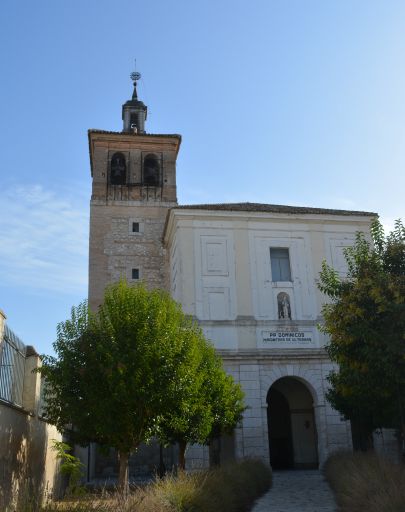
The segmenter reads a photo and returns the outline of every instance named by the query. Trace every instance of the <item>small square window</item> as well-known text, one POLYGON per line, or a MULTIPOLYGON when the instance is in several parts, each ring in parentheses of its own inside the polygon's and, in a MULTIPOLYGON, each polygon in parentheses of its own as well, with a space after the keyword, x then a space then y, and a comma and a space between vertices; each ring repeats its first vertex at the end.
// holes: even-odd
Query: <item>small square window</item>
POLYGON ((141 219, 134 217, 130 217, 128 220, 128 232, 130 236, 134 236, 137 237, 144 233, 144 223, 141 219))
POLYGON ((132 279, 135 280, 139 280, 139 269, 137 268, 133 268, 132 271, 132 279))
POLYGON ((272 277, 272 281, 275 282, 281 281, 284 282, 291 281, 291 274, 289 252, 288 248, 270 248, 271 270, 272 277))

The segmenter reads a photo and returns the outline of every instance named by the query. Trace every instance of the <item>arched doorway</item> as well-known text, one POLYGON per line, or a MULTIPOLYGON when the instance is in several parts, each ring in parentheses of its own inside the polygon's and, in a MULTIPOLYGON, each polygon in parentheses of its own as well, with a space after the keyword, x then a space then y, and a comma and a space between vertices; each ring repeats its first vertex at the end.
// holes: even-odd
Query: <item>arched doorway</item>
POLYGON ((270 461, 273 469, 312 468, 318 468, 317 438, 312 395, 306 386, 298 379, 291 377, 283 377, 275 382, 270 388, 267 397, 268 431, 269 439, 270 461))

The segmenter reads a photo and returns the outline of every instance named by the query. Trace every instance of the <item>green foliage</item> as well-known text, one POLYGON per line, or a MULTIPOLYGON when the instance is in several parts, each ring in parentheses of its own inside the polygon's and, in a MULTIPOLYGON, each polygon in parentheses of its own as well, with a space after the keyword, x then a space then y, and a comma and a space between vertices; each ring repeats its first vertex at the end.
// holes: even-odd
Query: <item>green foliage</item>
POLYGON ((244 394, 241 388, 240 384, 234 382, 233 378, 225 373, 222 367, 222 361, 218 355, 211 349, 210 357, 206 356, 206 361, 209 361, 205 370, 206 379, 205 384, 207 399, 211 406, 213 421, 210 433, 206 441, 207 442, 223 434, 231 434, 234 429, 241 420, 245 409, 244 400, 244 394))
POLYGON ((193 443, 202 442, 210 432, 212 421, 211 404, 207 403, 205 385, 205 368, 208 363, 206 354, 213 350, 205 339, 201 330, 196 324, 188 330, 189 356, 183 377, 179 383, 177 389, 178 393, 176 402, 170 410, 166 412, 159 427, 159 436, 164 445, 182 441, 193 443))
POLYGON ((215 431, 229 430, 240 418, 243 409, 241 389, 223 371, 221 362, 213 348, 204 338, 201 329, 184 314, 180 306, 166 292, 159 290, 148 291, 143 285, 129 286, 124 280, 106 289, 103 303, 97 313, 90 312, 86 302, 72 309, 71 318, 58 325, 56 341, 53 346, 57 357, 43 356, 41 372, 47 384, 45 391, 45 417, 62 431, 69 425, 71 440, 83 444, 93 442, 117 449, 120 455, 120 482, 128 481, 124 473, 129 453, 135 451, 141 442, 147 442, 155 435, 159 435, 164 441, 205 442, 215 427, 215 431))
POLYGON ((206 444, 213 438, 225 433, 231 433, 241 419, 244 409, 242 388, 224 371, 221 358, 217 355, 213 346, 205 340, 201 330, 196 325, 189 333, 189 342, 192 347, 190 351, 190 358, 187 366, 189 374, 187 379, 183 379, 181 388, 178 388, 178 401, 164 416, 159 428, 159 437, 163 444, 180 443, 180 466, 184 466, 184 451, 187 444, 199 443, 206 444))
POLYGON ((60 441, 52 440, 53 444, 52 448, 56 453, 56 458, 61 461, 60 469, 62 474, 66 475, 68 478, 68 485, 66 493, 68 495, 77 496, 85 494, 85 488, 79 484, 83 474, 83 470, 84 466, 78 458, 69 453, 72 449, 68 444, 60 441))
POLYGON ((350 419, 360 422, 370 431, 381 426, 400 426, 403 422, 403 398, 405 391, 405 229, 400 221, 396 222, 394 231, 386 237, 379 221, 375 220, 371 227, 372 245, 368 242, 362 233, 357 233, 355 245, 345 250, 345 256, 348 266, 348 277, 342 280, 335 270, 323 262, 319 287, 331 300, 323 306, 324 324, 321 329, 331 337, 327 348, 330 358, 340 366, 328 376, 332 387, 326 396, 332 405, 350 419))
POLYGON ((57 341, 53 344, 57 357, 44 356, 41 371, 47 382, 45 416, 62 431, 70 424, 72 441, 85 444, 91 441, 116 448, 123 455, 122 460, 142 442, 147 442, 156 432, 162 417, 178 406, 178 401, 183 399, 183 390, 193 386, 196 347, 190 340, 201 337, 199 330, 183 313, 180 306, 161 290, 148 291, 143 285, 132 287, 122 281, 106 289, 104 300, 97 314, 91 313, 85 302, 72 309, 71 319, 59 324, 57 341))

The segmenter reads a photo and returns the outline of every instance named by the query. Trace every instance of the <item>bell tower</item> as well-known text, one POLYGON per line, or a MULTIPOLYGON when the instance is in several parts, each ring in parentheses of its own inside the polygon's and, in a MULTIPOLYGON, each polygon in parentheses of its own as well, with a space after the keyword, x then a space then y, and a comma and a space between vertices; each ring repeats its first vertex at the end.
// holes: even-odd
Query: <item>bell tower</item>
POLYGON ((89 305, 95 310, 102 301, 105 286, 123 277, 130 282, 144 281, 148 287, 167 288, 168 274, 165 251, 162 244, 162 235, 168 209, 177 204, 176 189, 176 161, 182 137, 176 134, 150 134, 145 131, 147 108, 143 102, 138 100, 137 83, 141 75, 135 71, 131 76, 134 88, 131 100, 127 101, 122 107, 123 131, 119 132, 92 129, 88 131, 92 188, 90 208, 89 281, 89 305))
POLYGON ((141 77, 140 73, 134 71, 130 76, 133 81, 134 91, 133 89, 132 99, 126 102, 122 107, 123 130, 124 132, 145 133, 145 123, 147 115, 147 108, 143 102, 138 100, 137 91, 137 82, 141 77))

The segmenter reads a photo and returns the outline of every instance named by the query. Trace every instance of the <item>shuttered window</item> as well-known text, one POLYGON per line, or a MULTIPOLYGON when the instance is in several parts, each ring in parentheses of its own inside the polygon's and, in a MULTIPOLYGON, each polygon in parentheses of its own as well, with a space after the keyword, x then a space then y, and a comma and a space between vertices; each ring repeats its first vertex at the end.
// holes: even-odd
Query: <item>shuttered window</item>
POLYGON ((289 252, 289 248, 270 248, 271 271, 272 277, 272 282, 285 281, 292 281, 291 274, 289 252))

